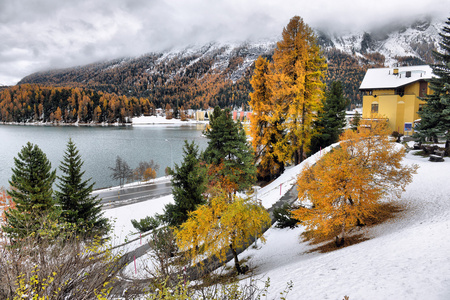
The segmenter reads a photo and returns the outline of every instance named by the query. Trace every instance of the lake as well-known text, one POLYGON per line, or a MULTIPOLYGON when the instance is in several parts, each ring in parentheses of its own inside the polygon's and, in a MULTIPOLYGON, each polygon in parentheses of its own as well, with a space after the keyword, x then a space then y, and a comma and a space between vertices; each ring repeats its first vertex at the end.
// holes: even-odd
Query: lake
POLYGON ((194 140, 201 150, 205 149, 207 145, 207 139, 201 135, 205 125, 200 125, 188 126, 153 125, 145 126, 32 126, 16 125, 0 125, 0 186, 9 188, 8 182, 12 174, 11 168, 14 167, 14 158, 28 141, 39 146, 47 156, 52 164, 52 168, 57 170, 57 175, 61 174, 58 168, 60 162, 63 158, 68 141, 71 137, 84 161, 85 179, 92 177, 95 182, 94 189, 118 185, 118 181, 112 180, 110 167, 114 167, 117 155, 125 160, 133 170, 140 161, 148 161, 152 159, 161 166, 156 176, 164 176, 164 169, 174 163, 180 163, 182 160, 184 140, 190 141, 194 140))

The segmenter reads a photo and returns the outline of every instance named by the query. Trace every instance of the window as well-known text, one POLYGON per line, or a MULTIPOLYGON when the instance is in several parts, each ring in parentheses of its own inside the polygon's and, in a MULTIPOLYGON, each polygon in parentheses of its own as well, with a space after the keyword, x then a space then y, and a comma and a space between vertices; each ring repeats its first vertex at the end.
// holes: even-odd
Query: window
POLYGON ((378 103, 373 103, 371 107, 371 113, 374 114, 378 113, 378 103))
POLYGON ((422 111, 424 104, 419 104, 419 108, 418 111, 422 111))
POLYGON ((425 97, 427 94, 427 82, 423 81, 420 81, 420 84, 419 97, 425 97))

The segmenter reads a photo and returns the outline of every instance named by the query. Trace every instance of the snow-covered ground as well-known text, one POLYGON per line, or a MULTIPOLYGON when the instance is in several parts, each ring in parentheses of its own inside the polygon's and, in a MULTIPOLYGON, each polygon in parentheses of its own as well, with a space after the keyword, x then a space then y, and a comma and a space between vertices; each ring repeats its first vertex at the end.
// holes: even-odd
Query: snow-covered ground
POLYGON ((266 233, 267 243, 255 250, 251 248, 242 254, 240 258, 250 258, 250 264, 258 275, 270 278, 271 286, 270 290, 272 297, 284 290, 288 281, 293 280, 294 286, 287 299, 343 299, 345 295, 352 299, 450 299, 450 160, 440 163, 430 162, 425 158, 408 153, 403 163, 408 164, 417 163, 420 167, 412 182, 403 194, 400 201, 405 204, 405 209, 394 219, 383 224, 363 230, 369 240, 328 253, 308 252, 318 246, 312 246, 301 240, 300 235, 304 230, 301 226, 293 230, 272 228, 266 233))
MULTIPOLYGON (((288 299, 334 299, 341 300, 348 295, 350 300, 359 299, 450 299, 450 159, 445 157, 445 162, 435 163, 419 156, 414 156, 410 151, 404 160, 405 164, 419 164, 419 170, 399 201, 404 204, 404 210, 398 214, 396 218, 379 225, 363 229, 366 241, 331 252, 323 253, 312 251, 318 245, 312 246, 299 237, 304 230, 301 226, 295 229, 281 229, 271 228, 266 232, 267 244, 258 243, 258 249, 250 248, 240 255, 240 259, 249 258, 247 263, 254 271, 256 278, 270 278, 269 299, 274 298, 286 288, 286 283, 292 280, 294 289, 288 294, 288 299)), ((125 235, 135 231, 129 219, 136 219, 162 212, 165 203, 173 201, 172 195, 160 198, 104 211, 106 216, 116 219, 115 233, 118 237, 117 242, 125 240, 125 235)), ((303 164, 287 170, 279 179, 258 191, 258 197, 265 207, 269 207, 279 199, 295 182, 295 177, 305 165, 303 164)), ((137 261, 138 271, 137 277, 143 276, 140 271, 147 262, 145 255, 137 261)), ((325 153, 321 152, 308 159, 307 163, 312 163, 325 153)), ((134 274, 134 263, 127 268, 127 272, 130 276, 134 274)), ((139 245, 140 241, 129 245, 130 249, 139 245)))

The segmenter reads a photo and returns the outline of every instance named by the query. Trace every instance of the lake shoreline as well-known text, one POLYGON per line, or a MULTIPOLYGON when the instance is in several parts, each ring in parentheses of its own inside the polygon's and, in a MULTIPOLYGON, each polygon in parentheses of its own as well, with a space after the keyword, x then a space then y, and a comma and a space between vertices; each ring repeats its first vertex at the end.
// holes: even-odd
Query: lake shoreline
POLYGON ((46 126, 50 127, 67 126, 80 127, 78 126, 89 127, 107 127, 130 126, 155 125, 182 126, 195 126, 201 124, 207 125, 210 121, 200 121, 192 120, 182 121, 179 119, 166 119, 165 117, 155 116, 142 116, 138 117, 132 118, 132 121, 127 123, 104 123, 106 122, 98 123, 94 123, 92 122, 88 123, 76 122, 72 123, 58 122, 59 123, 50 122, 0 122, 0 125, 30 126, 46 126))

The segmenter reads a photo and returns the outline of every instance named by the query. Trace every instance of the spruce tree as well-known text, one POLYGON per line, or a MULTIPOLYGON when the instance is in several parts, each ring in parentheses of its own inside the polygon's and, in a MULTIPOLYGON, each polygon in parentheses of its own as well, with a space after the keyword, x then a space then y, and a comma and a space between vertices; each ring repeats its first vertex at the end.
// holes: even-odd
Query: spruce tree
POLYGON ((352 119, 351 124, 351 129, 354 131, 358 130, 359 124, 360 126, 361 118, 361 114, 357 111, 355 111, 355 113, 352 119))
POLYGON ((69 139, 63 160, 58 168, 63 172, 63 176, 58 176, 59 182, 56 186, 60 189, 56 193, 56 197, 61 206, 62 210, 61 216, 64 221, 76 225, 76 232, 86 236, 91 236, 105 233, 109 227, 107 218, 102 217, 101 204, 101 199, 90 195, 93 189, 94 183, 88 183, 92 179, 82 180, 85 173, 82 169, 83 163, 81 156, 74 143, 69 139))
POLYGON ((240 122, 234 122, 229 109, 222 110, 216 106, 213 113, 210 117, 210 125, 205 134, 209 140, 203 155, 205 162, 210 165, 210 184, 217 180, 228 185, 232 191, 240 191, 251 187, 255 180, 256 172, 256 168, 254 164, 254 157, 252 149, 247 141, 245 131, 240 122))
POLYGON ((344 98, 342 85, 340 81, 336 81, 331 83, 330 87, 327 89, 323 103, 323 108, 318 114, 318 118, 314 123, 315 133, 311 139, 310 153, 312 154, 338 141, 341 133, 346 124, 345 115, 345 110, 350 101, 348 99, 344 98))
POLYGON ((198 147, 193 141, 189 144, 186 140, 183 149, 184 156, 181 165, 175 164, 174 170, 170 170, 169 174, 172 175, 171 184, 172 182, 172 192, 175 204, 166 204, 164 216, 165 221, 172 226, 179 226, 187 220, 189 212, 194 211, 198 205, 204 204, 205 200, 203 194, 206 190, 206 175, 205 170, 200 164, 198 147))
POLYGON ((446 139, 446 144, 445 146, 447 154, 450 152, 450 73, 450 18, 448 18, 440 34, 441 42, 439 43, 441 50, 433 51, 433 55, 437 63, 432 65, 433 72, 436 76, 429 80, 431 93, 422 99, 427 102, 419 113, 421 119, 420 124, 416 129, 415 137, 423 141, 426 138, 433 138, 436 142, 438 136, 444 136, 446 139))
POLYGON ((16 208, 4 212, 7 219, 7 224, 1 227, 11 240, 16 241, 36 233, 43 227, 43 223, 48 219, 56 220, 58 212, 52 197, 53 191, 52 186, 54 182, 56 174, 56 170, 51 171, 51 163, 39 147, 28 142, 21 150, 18 154, 18 158, 14 158, 14 162, 15 166, 12 170, 13 174, 9 182, 11 189, 7 192, 16 206, 16 208))

